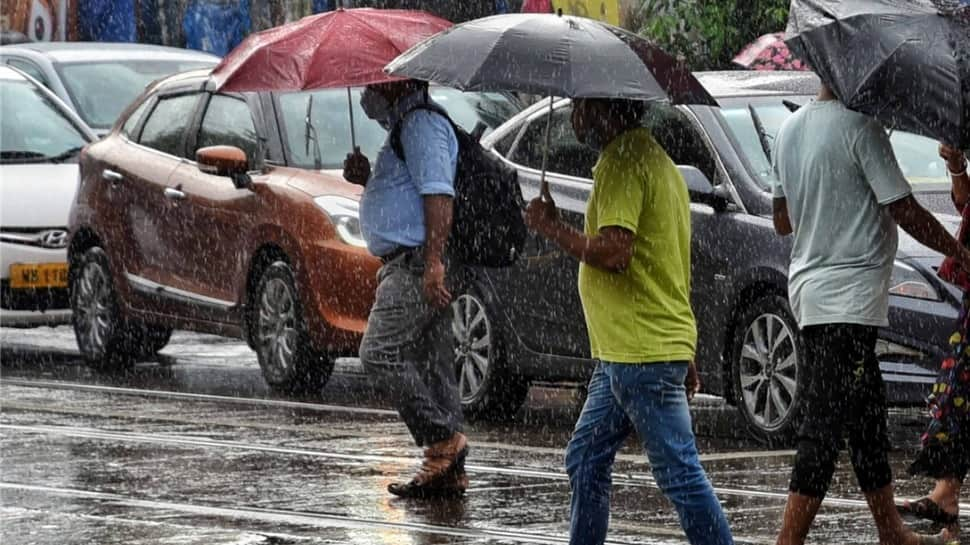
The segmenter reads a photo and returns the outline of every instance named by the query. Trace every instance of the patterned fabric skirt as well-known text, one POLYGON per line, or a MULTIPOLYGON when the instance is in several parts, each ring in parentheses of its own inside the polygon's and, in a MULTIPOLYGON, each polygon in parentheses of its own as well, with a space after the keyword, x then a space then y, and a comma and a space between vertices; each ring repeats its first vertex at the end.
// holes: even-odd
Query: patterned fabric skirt
POLYGON ((956 330, 950 338, 950 353, 942 362, 938 377, 928 401, 930 421, 921 439, 922 449, 909 469, 910 474, 941 478, 957 477, 962 480, 970 464, 970 326, 970 293, 965 293, 956 330))

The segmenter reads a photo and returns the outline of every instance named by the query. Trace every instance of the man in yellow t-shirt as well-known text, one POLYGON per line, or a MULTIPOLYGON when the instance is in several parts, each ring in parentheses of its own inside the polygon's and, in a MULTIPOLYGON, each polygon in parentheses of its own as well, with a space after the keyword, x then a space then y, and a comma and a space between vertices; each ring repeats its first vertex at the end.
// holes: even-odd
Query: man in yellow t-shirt
POLYGON ((566 466, 572 488, 570 544, 601 545, 606 539, 609 516, 610 477, 614 456, 629 434, 635 430, 646 452, 657 483, 676 508, 690 544, 728 545, 733 543, 728 523, 698 458, 684 384, 692 367, 697 334, 690 304, 690 211, 686 186, 675 165, 647 130, 638 126, 645 109, 641 102, 584 98, 575 102, 572 121, 578 139, 601 153, 593 172, 594 186, 587 206, 585 232, 579 232, 562 222, 550 194, 531 201, 525 216, 529 226, 581 261, 579 287, 596 367, 589 384, 587 400, 566 451, 566 466))

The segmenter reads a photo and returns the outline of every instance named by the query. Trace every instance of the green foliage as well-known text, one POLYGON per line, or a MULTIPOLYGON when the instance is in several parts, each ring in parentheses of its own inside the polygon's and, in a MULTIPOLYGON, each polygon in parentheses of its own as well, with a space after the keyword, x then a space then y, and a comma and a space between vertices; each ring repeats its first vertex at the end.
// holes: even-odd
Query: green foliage
POLYGON ((731 60, 746 45, 766 33, 783 31, 787 22, 789 0, 637 0, 627 13, 627 26, 658 43, 669 52, 684 59, 695 70, 727 69, 731 67, 731 60))

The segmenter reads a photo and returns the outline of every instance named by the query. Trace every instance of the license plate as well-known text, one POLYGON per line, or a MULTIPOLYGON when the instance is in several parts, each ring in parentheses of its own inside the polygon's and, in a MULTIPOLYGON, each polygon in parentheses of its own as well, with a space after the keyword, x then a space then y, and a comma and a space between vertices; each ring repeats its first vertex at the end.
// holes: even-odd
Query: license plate
POLYGON ((68 265, 64 263, 47 263, 43 264, 15 264, 10 266, 10 288, 15 289, 60 288, 66 288, 68 284, 68 265))

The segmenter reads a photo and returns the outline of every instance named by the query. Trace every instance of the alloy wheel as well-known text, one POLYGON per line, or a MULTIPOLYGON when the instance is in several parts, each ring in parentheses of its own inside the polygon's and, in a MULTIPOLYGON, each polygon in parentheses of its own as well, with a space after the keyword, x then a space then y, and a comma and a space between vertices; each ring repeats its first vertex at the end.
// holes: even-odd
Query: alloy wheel
POLYGON ((749 325, 745 333, 739 363, 739 375, 742 399, 749 415, 759 427, 765 430, 775 430, 783 425, 797 402, 798 357, 794 333, 780 316, 767 313, 759 316, 749 325))
POLYGON ((492 328, 483 303, 472 295, 465 294, 458 297, 452 306, 453 310, 452 330, 455 340, 455 362, 461 399, 464 404, 474 400, 484 385, 492 359, 492 328))
POLYGON ((273 278, 266 283, 260 299, 258 319, 258 333, 259 351, 263 354, 265 362, 271 364, 275 371, 284 374, 294 366, 298 341, 296 313, 293 294, 286 282, 278 278, 273 278))
POLYGON ((112 326, 110 286, 106 271, 96 262, 89 262, 82 269, 78 283, 74 308, 76 314, 75 322, 78 326, 78 333, 85 346, 90 347, 91 351, 103 354, 107 353, 112 326))

